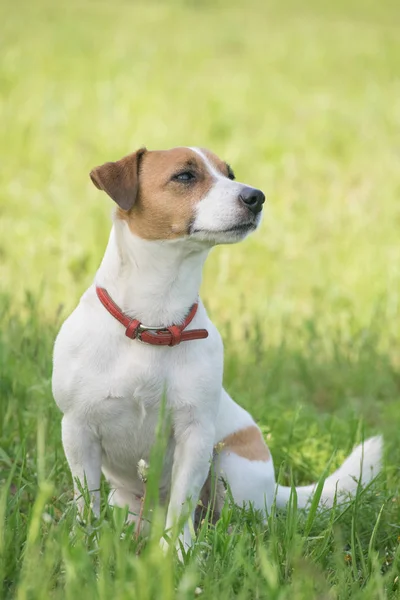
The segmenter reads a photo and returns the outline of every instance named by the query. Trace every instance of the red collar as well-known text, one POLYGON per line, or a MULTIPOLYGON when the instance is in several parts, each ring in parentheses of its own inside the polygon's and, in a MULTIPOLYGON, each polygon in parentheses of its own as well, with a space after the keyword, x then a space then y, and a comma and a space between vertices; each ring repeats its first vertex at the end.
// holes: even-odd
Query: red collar
POLYGON ((125 333, 128 338, 141 340, 140 341, 148 344, 174 346, 183 341, 188 341, 207 338, 209 333, 204 329, 197 329, 184 331, 193 319, 197 311, 198 303, 193 304, 189 313, 181 325, 173 325, 165 328, 149 327, 144 325, 136 319, 132 319, 121 311, 117 304, 111 298, 106 290, 100 287, 96 287, 96 292, 100 301, 110 314, 120 322, 126 329, 125 333))

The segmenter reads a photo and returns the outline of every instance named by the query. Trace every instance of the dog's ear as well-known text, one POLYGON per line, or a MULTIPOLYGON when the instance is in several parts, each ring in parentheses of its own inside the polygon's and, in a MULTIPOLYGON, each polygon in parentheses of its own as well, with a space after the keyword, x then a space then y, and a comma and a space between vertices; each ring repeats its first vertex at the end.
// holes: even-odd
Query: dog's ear
POLYGON ((139 169, 140 161, 147 148, 141 148, 136 152, 125 157, 115 162, 108 162, 98 167, 95 167, 90 173, 91 180, 97 188, 106 192, 118 205, 122 210, 129 211, 133 206, 137 196, 139 185, 139 169))

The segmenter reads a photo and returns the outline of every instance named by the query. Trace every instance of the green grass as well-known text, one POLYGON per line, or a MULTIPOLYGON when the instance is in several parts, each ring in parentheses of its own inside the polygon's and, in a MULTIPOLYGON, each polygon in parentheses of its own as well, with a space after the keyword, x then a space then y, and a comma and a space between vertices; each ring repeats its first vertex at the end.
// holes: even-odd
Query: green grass
POLYGON ((399 441, 400 419, 400 172, 399 165, 400 83, 397 75, 400 62, 400 14, 396 1, 307 2, 250 0, 145 2, 16 2, 0 5, 0 185, 0 579, 0 597, 22 600, 78 598, 161 600, 193 598, 198 587, 203 599, 379 599, 399 597, 400 549, 399 441), (225 383, 234 398, 253 413, 267 437, 282 482, 299 484, 317 479, 334 453, 332 469, 363 436, 381 432, 385 435, 385 468, 378 482, 347 507, 309 519, 292 505, 285 514, 272 514, 266 527, 255 514, 226 506, 219 524, 202 528, 195 550, 185 566, 160 554, 157 541, 161 526, 156 524, 149 542, 138 540, 124 524, 124 515, 105 508, 101 519, 90 528, 75 525, 71 480, 60 442, 60 415, 51 397, 51 351, 57 329, 89 283, 102 256, 110 225, 110 202, 91 185, 88 174, 94 165, 120 157, 144 144, 153 149, 185 144, 208 146, 232 164, 239 179, 263 188, 269 200, 261 230, 242 245, 215 249, 206 267, 203 296, 224 337, 226 357, 225 383))

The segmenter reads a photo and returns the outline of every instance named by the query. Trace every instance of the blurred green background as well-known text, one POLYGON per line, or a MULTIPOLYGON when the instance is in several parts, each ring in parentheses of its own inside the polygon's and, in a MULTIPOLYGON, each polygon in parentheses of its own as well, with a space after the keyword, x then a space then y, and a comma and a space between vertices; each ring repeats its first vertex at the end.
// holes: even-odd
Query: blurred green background
POLYGON ((48 311, 61 301, 70 309, 90 281, 101 257, 110 227, 110 202, 90 184, 88 173, 95 164, 118 158, 144 144, 153 149, 189 144, 209 147, 233 164, 239 179, 261 187, 269 197, 262 230, 244 245, 218 249, 208 265, 204 293, 215 318, 229 317, 243 300, 250 314, 258 313, 274 331, 279 320, 311 318, 318 309, 337 319, 350 310, 364 326, 379 305, 393 319, 399 312, 398 290, 400 286, 399 124, 400 120, 398 6, 380 2, 269 2, 152 2, 140 4, 119 2, 23 3, 2 4, 1 69, 1 280, 3 289, 19 301, 27 289, 40 294, 48 311))
MULTIPOLYGON (((37 460, 62 512, 72 486, 60 445, 59 416, 51 397, 51 350, 57 328, 90 283, 103 254, 110 227, 111 201, 93 187, 87 174, 95 164, 117 159, 145 144, 151 150, 183 145, 206 146, 231 163, 239 180, 264 189, 268 199, 261 229, 242 244, 215 249, 207 263, 202 293, 212 318, 223 334, 226 351, 225 383, 237 401, 251 410, 266 432, 277 465, 287 460, 283 475, 289 481, 291 465, 296 482, 309 481, 318 476, 334 450, 338 448, 337 462, 364 433, 384 432, 388 458, 385 474, 386 498, 397 497, 400 417, 400 167, 400 12, 398 2, 358 0, 332 2, 287 0, 131 2, 18 0, 0 5, 0 360, 1 478, 24 491, 9 511, 26 513, 18 537, 10 530, 15 556, 5 570, 10 591, 18 579, 31 503, 38 493, 37 460), (42 460, 37 453, 38 431, 43 437, 42 460)), ((381 545, 395 551, 397 533, 389 524, 399 522, 399 503, 393 502, 387 517, 381 545)))

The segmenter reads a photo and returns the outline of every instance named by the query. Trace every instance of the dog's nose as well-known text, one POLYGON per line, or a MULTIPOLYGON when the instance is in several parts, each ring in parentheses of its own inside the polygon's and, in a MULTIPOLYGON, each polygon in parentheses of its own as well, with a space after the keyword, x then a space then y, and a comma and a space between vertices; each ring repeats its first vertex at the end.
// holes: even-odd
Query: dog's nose
POLYGON ((262 206, 265 201, 265 197, 264 193, 260 190, 254 188, 248 187, 244 187, 240 194, 239 198, 251 211, 255 215, 259 213, 262 209, 262 206))

